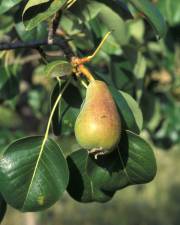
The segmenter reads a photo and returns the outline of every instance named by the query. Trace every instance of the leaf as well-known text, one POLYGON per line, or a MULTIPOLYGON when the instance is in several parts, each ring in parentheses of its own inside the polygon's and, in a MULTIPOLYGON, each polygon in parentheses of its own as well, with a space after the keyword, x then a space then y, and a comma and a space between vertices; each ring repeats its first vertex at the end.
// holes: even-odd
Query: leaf
POLYGON ((128 0, 135 8, 143 14, 151 25, 152 25, 156 32, 159 37, 163 37, 165 36, 167 31, 167 27, 164 19, 159 11, 157 7, 156 7, 148 0, 128 0))
POLYGON ((158 0, 157 5, 157 6, 168 22, 171 26, 178 25, 180 22, 180 7, 179 0, 158 0))
POLYGON ((128 94, 124 92, 120 91, 119 91, 112 86, 109 86, 111 92, 113 96, 119 111, 121 115, 122 120, 124 129, 127 129, 132 131, 139 134, 142 128, 143 120, 142 113, 136 101, 128 94))
POLYGON ((56 202, 66 189, 68 182, 68 173, 69 175, 67 164, 59 146, 52 140, 48 139, 45 144, 42 153, 40 150, 42 145, 43 137, 37 136, 32 137, 28 137, 20 139, 12 143, 5 151, 0 161, 0 182, 1 192, 6 202, 15 208, 25 212, 28 211, 36 211, 48 208, 49 207, 56 202))
POLYGON ((4 67, 0 67, 0 72, 1 76, 0 77, 0 100, 4 100, 11 99, 16 96, 19 92, 19 82, 16 76, 13 75, 11 71, 7 72, 7 71, 4 67))
POLYGON ((57 60, 52 62, 51 62, 46 65, 45 70, 45 74, 49 77, 58 77, 56 76, 60 77, 66 75, 70 75, 72 73, 72 69, 73 69, 71 64, 69 62, 62 60, 57 60))
POLYGON ((1 15, 9 10, 16 5, 22 1, 23 0, 1 0, 0 9, 0 15, 1 15))
POLYGON ((135 65, 134 69, 134 73, 136 78, 136 94, 138 101, 139 101, 142 96, 143 92, 144 84, 144 78, 147 67, 147 64, 144 56, 139 52, 138 52, 136 65, 135 65))
POLYGON ((90 1, 78 0, 70 9, 71 12, 84 22, 84 21, 88 21, 94 18, 101 10, 102 4, 97 1, 90 1))
POLYGON ((7 205, 1 194, 0 195, 0 223, 1 223, 3 219, 6 212, 7 206, 7 205))
POLYGON ((132 16, 127 6, 124 1, 115 1, 103 0, 99 0, 99 2, 101 2, 108 6, 110 8, 125 20, 127 19, 131 19, 132 17, 132 16))
MULTIPOLYGON (((79 113, 80 106, 82 102, 82 99, 80 94, 77 88, 72 84, 70 84, 63 94, 63 97, 59 103, 58 106, 55 111, 52 120, 52 125, 54 134, 57 136, 61 135, 63 133, 67 134, 75 132, 74 131, 74 124, 79 113), (75 96, 77 97, 72 97, 75 96)), ((62 87, 57 83, 54 88, 51 95, 51 109, 53 106, 55 101, 64 85, 63 83, 62 87)))
POLYGON ((98 18, 100 18, 102 24, 103 24, 108 28, 106 29, 114 31, 112 33, 112 34, 117 43, 121 45, 124 45, 128 43, 129 36, 128 35, 128 30, 123 19, 120 16, 120 15, 115 12, 108 7, 104 5, 101 10, 99 14, 98 13, 98 18))
POLYGON ((143 126, 143 119, 142 112, 137 102, 128 94, 126 92, 120 91, 121 95, 123 96, 127 103, 130 109, 133 114, 135 120, 138 127, 139 131, 141 131, 143 126))
POLYGON ((25 28, 23 23, 21 22, 15 24, 15 28, 19 36, 24 42, 33 41, 37 40, 37 41, 41 40, 45 40, 47 36, 48 32, 47 28, 47 24, 46 23, 42 23, 40 24, 32 30, 27 32, 25 28))
POLYGON ((67 157, 70 173, 70 181, 67 189, 69 193, 72 197, 78 201, 83 202, 89 202, 96 201, 101 202, 110 200, 114 192, 123 188, 130 185, 140 184, 150 182, 154 177, 156 173, 156 161, 152 149, 149 144, 137 135, 129 131, 127 131, 122 134, 121 140, 119 144, 118 149, 114 150, 111 154, 100 156, 97 160, 92 156, 90 156, 86 150, 82 149, 73 153, 67 157))
POLYGON ((70 173, 70 177, 68 186, 67 190, 71 197, 80 202, 90 202, 94 201, 101 202, 105 202, 109 201, 112 197, 114 193, 112 192, 108 192, 101 190, 101 187, 97 186, 95 188, 90 178, 87 173, 87 169, 88 153, 86 150, 82 149, 71 154, 67 159, 68 164, 70 173))
POLYGON ((25 7, 23 11, 23 14, 30 8, 34 6, 35 6, 45 3, 50 2, 50 0, 28 0, 27 5, 26 3, 25 7))
POLYGON ((133 88, 134 79, 134 75, 132 71, 132 67, 128 61, 122 56, 118 56, 112 55, 111 58, 111 62, 110 67, 111 77, 113 84, 117 89, 122 90, 129 93, 129 94, 133 94, 134 86, 133 88))
POLYGON ((52 1, 48 0, 43 0, 37 1, 31 0, 31 2, 28 2, 23 11, 23 18, 24 24, 27 30, 30 30, 37 26, 40 23, 48 18, 54 14, 63 6, 66 1, 67 0, 56 0, 52 1))

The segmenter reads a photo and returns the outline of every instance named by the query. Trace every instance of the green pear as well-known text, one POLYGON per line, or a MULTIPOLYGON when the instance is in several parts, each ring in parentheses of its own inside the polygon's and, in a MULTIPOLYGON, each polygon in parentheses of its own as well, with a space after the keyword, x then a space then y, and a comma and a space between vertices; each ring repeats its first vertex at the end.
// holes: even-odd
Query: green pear
POLYGON ((90 153, 94 153, 95 156, 105 154, 112 152, 118 143, 120 139, 121 129, 121 122, 119 114, 117 110, 116 105, 110 92, 107 85, 103 81, 95 80, 91 81, 87 88, 86 97, 80 111, 75 123, 75 134, 77 141, 80 145, 82 147, 89 150, 90 153))

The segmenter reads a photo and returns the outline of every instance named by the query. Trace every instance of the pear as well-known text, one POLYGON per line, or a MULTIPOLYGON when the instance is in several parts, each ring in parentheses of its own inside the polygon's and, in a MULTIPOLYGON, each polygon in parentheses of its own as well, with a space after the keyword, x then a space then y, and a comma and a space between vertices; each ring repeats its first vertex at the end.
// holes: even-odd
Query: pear
POLYGON ((114 101, 112 96, 107 85, 103 81, 95 80, 91 81, 87 88, 86 97, 80 111, 75 123, 75 134, 77 141, 82 148, 88 149, 90 153, 94 153, 96 158, 99 155, 107 154, 113 151, 120 139, 121 127, 121 120, 114 101))

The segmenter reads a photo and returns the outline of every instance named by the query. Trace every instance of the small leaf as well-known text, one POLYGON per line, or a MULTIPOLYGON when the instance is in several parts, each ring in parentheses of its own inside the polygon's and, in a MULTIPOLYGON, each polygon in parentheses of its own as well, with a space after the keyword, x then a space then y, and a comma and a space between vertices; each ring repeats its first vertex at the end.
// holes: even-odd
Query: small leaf
POLYGON ((122 91, 120 91, 120 92, 126 101, 133 114, 135 120, 138 127, 139 131, 141 131, 143 126, 143 119, 142 112, 139 106, 138 107, 138 103, 128 94, 122 91))
POLYGON ((110 200, 112 197, 114 192, 123 188, 130 185, 141 184, 149 182, 153 179, 156 173, 156 161, 152 149, 147 142, 137 135, 129 131, 125 131, 127 132, 123 132, 118 148, 116 149, 110 154, 102 156, 99 156, 96 161, 93 156, 89 155, 87 151, 83 149, 77 151, 68 156, 67 160, 68 162, 70 173, 70 179, 68 187, 68 191, 71 196, 78 201, 83 202, 91 202, 95 201, 100 202, 104 202, 110 200))
POLYGON ((109 86, 111 92, 117 105, 119 111, 121 115, 122 120, 124 129, 127 129, 132 131, 139 134, 142 128, 143 120, 142 113, 139 107, 137 102, 128 94, 124 92, 118 90, 111 86, 109 86))
POLYGON ((40 23, 48 18, 54 14, 63 6, 66 1, 66 0, 51 1, 49 0, 42 0, 36 1, 32 0, 28 2, 24 9, 23 14, 23 18, 24 24, 27 30, 30 30, 37 26, 40 23))
POLYGON ((1 192, 6 202, 15 208, 24 211, 36 211, 48 208, 58 200, 65 190, 67 186, 68 182, 68 169, 66 161, 62 153, 60 148, 53 140, 49 139, 46 142, 44 146, 43 151, 40 151, 42 143, 44 137, 34 136, 20 139, 12 143, 5 151, 0 161, 0 182, 1 192))
POLYGON ((60 77, 66 75, 70 75, 72 72, 72 66, 69 62, 62 60, 58 60, 48 63, 46 67, 45 68, 45 74, 49 77, 58 77, 56 76, 60 77))
POLYGON ((128 0, 137 10, 144 14, 144 15, 150 24, 152 25, 156 32, 159 37, 163 37, 165 36, 167 31, 167 27, 164 19, 156 6, 155 6, 148 0, 128 0))

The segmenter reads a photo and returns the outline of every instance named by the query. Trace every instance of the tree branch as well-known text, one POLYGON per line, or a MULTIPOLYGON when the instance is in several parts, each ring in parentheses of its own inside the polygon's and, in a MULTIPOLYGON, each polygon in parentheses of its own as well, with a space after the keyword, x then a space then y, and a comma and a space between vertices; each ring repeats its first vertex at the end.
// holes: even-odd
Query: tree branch
POLYGON ((13 43, 7 43, 5 42, 1 43, 0 41, 0 51, 5 50, 10 50, 24 48, 28 48, 37 49, 42 46, 57 46, 61 48, 64 53, 67 59, 70 60, 74 55, 73 50, 72 52, 71 48, 68 43, 69 40, 66 40, 63 36, 61 39, 57 40, 53 40, 53 42, 52 43, 48 43, 48 40, 39 41, 25 42, 18 41, 13 43))
POLYGON ((55 15, 53 18, 49 28, 48 39, 48 43, 52 43, 54 38, 54 36, 56 33, 56 31, 58 27, 62 14, 62 10, 59 10, 55 15))

